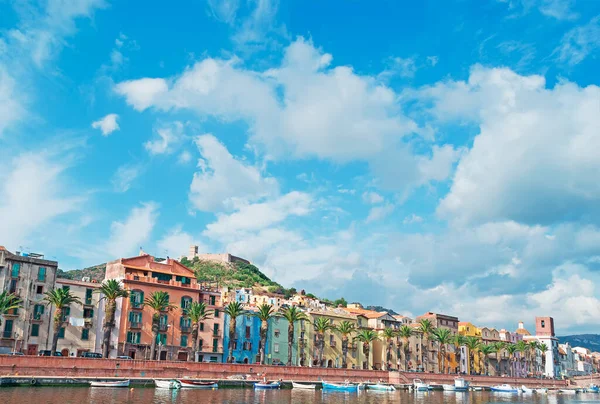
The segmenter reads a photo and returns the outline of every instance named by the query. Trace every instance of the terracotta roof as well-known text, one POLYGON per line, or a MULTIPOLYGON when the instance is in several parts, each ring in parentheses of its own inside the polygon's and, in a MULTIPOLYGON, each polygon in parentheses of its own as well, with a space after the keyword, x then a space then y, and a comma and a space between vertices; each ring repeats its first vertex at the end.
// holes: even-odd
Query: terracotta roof
POLYGON ((563 355, 567 355, 564 349, 560 347, 559 348, 558 350, 559 354, 563 355))
POLYGON ((463 326, 472 325, 472 323, 468 322, 458 322, 459 327, 460 326, 463 326))
POLYGON ((378 312, 370 310, 353 308, 344 308, 342 309, 352 314, 359 314, 364 316, 367 318, 372 319, 381 317, 388 314, 387 312, 378 312))
POLYGON ((518 329, 515 331, 517 334, 529 336, 531 335, 529 331, 524 328, 520 329, 518 329))
POLYGON ((121 263, 127 268, 137 269, 157 272, 189 277, 194 277, 194 272, 177 261, 170 258, 162 262, 155 262, 153 257, 147 254, 145 255, 128 258, 122 258, 121 263))
POLYGON ((0 246, 0 251, 7 251, 5 247, 1 245, 0 246))
POLYGON ((419 328, 420 326, 420 324, 418 323, 413 323, 409 324, 410 327, 415 328, 419 328))

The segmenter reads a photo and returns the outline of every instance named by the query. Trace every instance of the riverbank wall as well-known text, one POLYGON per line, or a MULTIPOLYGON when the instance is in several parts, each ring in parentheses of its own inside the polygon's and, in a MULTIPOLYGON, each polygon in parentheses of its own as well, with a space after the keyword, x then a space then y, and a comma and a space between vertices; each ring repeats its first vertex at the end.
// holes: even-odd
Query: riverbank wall
MULTIPOLYGON (((431 384, 453 384, 456 375, 348 369, 275 366, 264 365, 182 362, 135 360, 20 356, 0 356, 0 376, 9 377, 23 377, 27 376, 40 377, 48 376, 52 377, 97 379, 108 378, 150 379, 155 378, 188 378, 210 380, 243 380, 247 381, 267 379, 272 380, 318 382, 322 381, 341 382, 346 380, 354 382, 375 382, 380 381, 396 385, 409 385, 417 378, 431 384)), ((463 376, 474 386, 490 386, 507 383, 517 386, 560 388, 567 387, 567 381, 521 378, 511 378, 480 376, 463 376)))

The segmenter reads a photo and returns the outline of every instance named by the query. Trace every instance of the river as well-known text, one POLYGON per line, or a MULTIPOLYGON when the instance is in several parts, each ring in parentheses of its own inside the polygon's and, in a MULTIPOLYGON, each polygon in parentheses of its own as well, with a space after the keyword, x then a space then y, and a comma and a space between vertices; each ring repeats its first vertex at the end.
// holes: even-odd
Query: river
POLYGON ((202 404, 215 403, 238 404, 246 403, 285 404, 311 404, 318 403, 339 404, 371 403, 375 404, 396 403, 448 404, 459 403, 479 404, 517 402, 559 404, 600 402, 600 394, 578 394, 574 396, 566 396, 554 394, 542 395, 508 395, 486 392, 452 393, 439 391, 420 393, 401 391, 391 393, 379 392, 344 393, 334 392, 290 390, 266 391, 255 391, 251 389, 187 390, 161 390, 150 388, 123 389, 75 387, 1 387, 0 392, 0 404, 42 404, 129 403, 133 404, 166 403, 195 403, 202 404))

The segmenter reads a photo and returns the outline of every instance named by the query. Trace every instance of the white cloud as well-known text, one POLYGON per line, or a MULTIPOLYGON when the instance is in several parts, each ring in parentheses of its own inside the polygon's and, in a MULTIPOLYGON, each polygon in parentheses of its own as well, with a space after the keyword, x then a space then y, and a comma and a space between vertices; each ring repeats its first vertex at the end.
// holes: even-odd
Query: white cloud
POLYGON ((117 122, 118 115, 113 113, 107 115, 99 120, 92 123, 92 128, 101 130, 103 136, 109 136, 113 131, 119 130, 119 126, 117 122))
POLYGON ((509 9, 514 12, 510 16, 511 18, 522 16, 528 13, 533 9, 537 9, 542 15, 560 20, 573 20, 578 18, 578 14, 572 11, 574 0, 496 0, 502 3, 508 3, 509 9))
POLYGON ((558 61, 574 66, 580 63, 587 57, 600 49, 600 14, 591 19, 587 24, 573 28, 564 35, 559 46, 555 49, 554 54, 557 54, 558 61))
POLYGON ((438 213, 441 217, 463 223, 502 220, 514 220, 527 223, 549 223, 559 221, 566 217, 599 216, 600 188, 595 173, 600 171, 600 161, 594 151, 600 149, 600 140, 597 129, 600 125, 600 88, 592 85, 582 88, 573 83, 561 81, 553 88, 546 88, 544 77, 538 76, 521 76, 508 69, 490 69, 475 65, 467 82, 446 82, 422 89, 419 96, 434 103, 431 114, 442 124, 457 121, 468 121, 479 125, 480 133, 476 136, 471 149, 460 158, 450 191, 439 204, 438 213))
POLYGON ((132 209, 130 213, 124 222, 113 221, 111 225, 111 233, 109 239, 106 244, 106 250, 114 259, 122 257, 126 257, 134 255, 143 244, 148 241, 158 216, 158 205, 153 202, 146 202, 132 209))
POLYGON ((368 223, 374 222, 382 219, 390 215, 394 211, 395 207, 393 204, 387 203, 386 204, 372 207, 370 210, 365 222, 368 223))
POLYGON ((189 198, 196 209, 204 211, 212 211, 232 208, 239 204, 257 200, 263 197, 276 194, 278 190, 278 183, 273 177, 263 177, 259 169, 233 157, 224 146, 211 133, 197 137, 195 142, 202 157, 199 161, 198 165, 201 171, 195 173, 190 188, 189 198))
POLYGON ((403 220, 403 224, 408 224, 421 223, 423 220, 423 218, 413 213, 409 216, 408 216, 403 220))
POLYGON ((65 158, 59 159, 43 151, 21 153, 11 159, 7 159, 0 169, 0 213, 2 220, 2 228, 6 230, 2 232, 2 244, 10 248, 16 248, 29 241, 35 232, 62 215, 76 210, 85 199, 81 197, 69 197, 69 192, 65 182, 64 170, 68 168, 64 163, 65 158))
POLYGON ((220 21, 224 22, 228 24, 232 24, 235 20, 236 14, 238 9, 240 5, 240 0, 207 0, 207 4, 210 12, 213 17, 220 21))
POLYGON ((186 232, 182 231, 182 226, 178 225, 173 228, 158 241, 157 245, 159 249, 159 253, 176 259, 183 255, 188 255, 190 245, 195 245, 199 246, 199 251, 209 251, 208 247, 194 238, 193 236, 186 232))
POLYGON ((372 204, 376 204, 380 203, 384 201, 384 198, 379 194, 375 192, 370 191, 368 192, 364 192, 362 196, 362 198, 365 203, 372 204))
MULTIPOLYGON (((403 78, 413 78, 417 70, 416 61, 414 57, 407 58, 393 57, 388 59, 386 68, 379 76, 382 80, 387 80, 396 76, 403 78)), ((431 62, 433 66, 437 61, 436 57, 435 63, 431 62)))
POLYGON ((185 136, 184 131, 184 124, 178 121, 177 121, 157 129, 156 132, 160 139, 150 140, 143 144, 145 148, 151 155, 165 154, 169 154, 173 152, 176 145, 182 141, 185 136))
POLYGON ((139 176, 142 172, 142 167, 139 165, 132 165, 126 164, 119 167, 113 176, 112 181, 111 181, 116 192, 125 192, 129 190, 132 184, 139 176))
POLYGON ((25 111, 22 98, 17 88, 16 81, 8 72, 4 66, 0 63, 0 139, 4 131, 24 117, 25 111))
POLYGON ((435 67, 439 61, 439 57, 437 56, 428 56, 427 58, 427 62, 433 67, 435 67))
POLYGON ((137 111, 142 111, 151 106, 153 103, 158 101, 169 90, 165 80, 161 79, 144 78, 137 80, 127 81, 120 83, 115 87, 115 91, 119 94, 126 95, 128 103, 132 105, 137 111))
POLYGON ((189 163, 192 159, 192 155, 189 151, 185 150, 181 152, 178 158, 178 162, 181 164, 185 164, 189 163))

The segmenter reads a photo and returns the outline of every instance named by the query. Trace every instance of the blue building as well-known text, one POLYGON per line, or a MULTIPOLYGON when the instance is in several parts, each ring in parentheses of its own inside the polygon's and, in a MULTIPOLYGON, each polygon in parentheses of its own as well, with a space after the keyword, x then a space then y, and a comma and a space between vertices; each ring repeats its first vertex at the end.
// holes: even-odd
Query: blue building
MULTIPOLYGON (((259 362, 260 329, 261 323, 259 319, 249 314, 237 316, 235 337, 234 341, 232 354, 234 359, 234 363, 255 363, 259 362)), ((229 345, 229 327, 231 319, 226 313, 224 319, 224 327, 223 331, 224 335, 224 348, 223 363, 227 362, 228 349, 229 345)))

